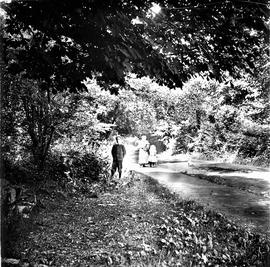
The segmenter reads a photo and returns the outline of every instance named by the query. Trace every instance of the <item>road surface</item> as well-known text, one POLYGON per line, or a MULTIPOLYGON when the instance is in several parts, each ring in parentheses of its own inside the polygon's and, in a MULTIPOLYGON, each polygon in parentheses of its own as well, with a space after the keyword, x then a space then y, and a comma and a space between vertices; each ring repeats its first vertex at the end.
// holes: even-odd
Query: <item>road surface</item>
POLYGON ((161 162, 155 168, 145 167, 140 167, 136 162, 136 155, 133 150, 127 157, 129 168, 134 170, 140 173, 151 177, 177 194, 184 199, 192 199, 208 208, 224 214, 237 223, 247 228, 270 235, 270 174, 269 170, 260 168, 250 167, 221 163, 217 163, 195 160, 191 162, 176 160, 161 162))

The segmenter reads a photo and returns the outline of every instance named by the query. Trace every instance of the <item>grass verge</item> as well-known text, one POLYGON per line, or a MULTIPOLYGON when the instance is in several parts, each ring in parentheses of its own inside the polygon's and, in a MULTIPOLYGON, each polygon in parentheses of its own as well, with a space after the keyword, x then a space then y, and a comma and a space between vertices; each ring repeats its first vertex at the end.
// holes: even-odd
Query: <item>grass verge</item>
POLYGON ((208 211, 193 201, 185 201, 172 194, 153 179, 133 173, 119 183, 110 191, 101 194, 96 198, 91 198, 80 195, 64 198, 38 196, 45 208, 36 214, 29 222, 23 222, 32 226, 27 229, 23 228, 20 235, 10 246, 9 257, 19 259, 19 266, 177 266, 270 266, 269 240, 264 236, 248 231, 239 227, 219 213, 208 211))

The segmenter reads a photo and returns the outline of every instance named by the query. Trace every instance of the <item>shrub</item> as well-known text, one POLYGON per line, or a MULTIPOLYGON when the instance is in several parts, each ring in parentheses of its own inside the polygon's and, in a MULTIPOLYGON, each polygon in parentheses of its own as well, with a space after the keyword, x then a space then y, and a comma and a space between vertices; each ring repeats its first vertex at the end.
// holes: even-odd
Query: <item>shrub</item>
POLYGON ((108 169, 108 164, 109 164, 106 159, 101 158, 97 153, 87 153, 83 155, 73 151, 70 151, 68 157, 69 157, 69 161, 68 165, 71 171, 73 178, 87 182, 96 181, 102 179, 106 173, 108 169))

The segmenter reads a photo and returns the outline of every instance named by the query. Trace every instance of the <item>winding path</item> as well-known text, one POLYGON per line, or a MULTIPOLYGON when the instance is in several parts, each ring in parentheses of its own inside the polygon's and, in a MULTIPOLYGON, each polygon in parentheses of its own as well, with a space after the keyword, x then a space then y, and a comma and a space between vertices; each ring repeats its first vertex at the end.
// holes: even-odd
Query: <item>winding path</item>
POLYGON ((184 199, 192 199, 211 209, 224 214, 237 223, 245 227, 270 235, 270 171, 261 168, 249 167, 222 163, 216 163, 204 161, 192 161, 189 165, 187 161, 171 160, 169 159, 165 162, 160 162, 155 168, 145 167, 139 167, 136 163, 136 154, 134 149, 130 149, 127 157, 126 164, 129 168, 158 180, 158 182, 177 194, 184 199))

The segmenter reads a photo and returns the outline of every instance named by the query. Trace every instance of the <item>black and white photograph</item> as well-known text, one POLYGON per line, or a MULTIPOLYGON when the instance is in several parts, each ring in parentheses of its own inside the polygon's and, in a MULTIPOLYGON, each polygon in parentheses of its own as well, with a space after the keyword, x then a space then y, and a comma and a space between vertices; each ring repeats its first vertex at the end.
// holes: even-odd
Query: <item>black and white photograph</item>
POLYGON ((1 143, 0 159, 1 211, 1 267, 93 267, 97 266, 166 267, 270 267, 270 2, 265 0, 19 0, 0 0, 0 121, 1 143))

